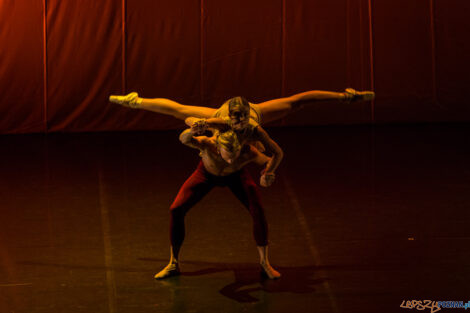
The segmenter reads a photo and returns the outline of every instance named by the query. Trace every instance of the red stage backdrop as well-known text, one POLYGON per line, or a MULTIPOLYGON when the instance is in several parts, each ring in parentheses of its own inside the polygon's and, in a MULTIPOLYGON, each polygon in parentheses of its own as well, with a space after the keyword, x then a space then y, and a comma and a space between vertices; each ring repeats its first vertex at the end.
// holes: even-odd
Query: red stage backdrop
POLYGON ((282 120, 283 125, 469 121, 470 117, 468 101, 470 43, 468 39, 470 0, 260 0, 256 1, 172 0, 1 0, 0 5, 0 133, 21 133, 63 131, 152 130, 182 127, 182 121, 153 113, 127 109, 108 103, 108 95, 138 91, 143 97, 166 97, 185 104, 218 107, 225 99, 241 94, 254 103, 313 89, 341 91, 346 87, 375 90, 378 98, 372 103, 347 104, 331 102, 311 106, 282 120))

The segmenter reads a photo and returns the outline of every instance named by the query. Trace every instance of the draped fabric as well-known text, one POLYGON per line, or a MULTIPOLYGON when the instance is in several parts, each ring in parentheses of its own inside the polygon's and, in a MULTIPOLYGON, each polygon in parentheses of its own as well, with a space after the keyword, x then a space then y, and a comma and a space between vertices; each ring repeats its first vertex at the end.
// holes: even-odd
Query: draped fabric
POLYGON ((376 90, 377 96, 375 102, 350 104, 333 101, 310 106, 289 116, 277 124, 290 125, 469 121, 470 117, 468 98, 470 45, 466 31, 469 27, 470 2, 465 0, 260 0, 256 1, 176 0, 172 1, 154 0, 1 0, 0 5, 0 133, 12 133, 171 129, 181 127, 184 123, 168 116, 123 108, 107 102, 108 95, 137 91, 141 96, 169 98, 184 104, 217 107, 228 98, 241 95, 255 103, 312 89, 340 91, 347 87, 376 90))
POLYGON ((43 9, 41 0, 31 1, 23 1, 0 1, 0 133, 24 133, 45 131, 44 76, 44 62, 43 9))

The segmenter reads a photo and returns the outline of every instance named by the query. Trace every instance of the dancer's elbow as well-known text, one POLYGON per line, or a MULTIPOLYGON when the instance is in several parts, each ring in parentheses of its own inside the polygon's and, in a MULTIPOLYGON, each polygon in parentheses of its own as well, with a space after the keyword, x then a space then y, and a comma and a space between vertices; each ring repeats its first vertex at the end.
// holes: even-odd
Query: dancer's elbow
POLYGON ((187 129, 181 133, 179 137, 180 142, 184 144, 186 144, 190 143, 191 139, 193 136, 191 129, 187 129))

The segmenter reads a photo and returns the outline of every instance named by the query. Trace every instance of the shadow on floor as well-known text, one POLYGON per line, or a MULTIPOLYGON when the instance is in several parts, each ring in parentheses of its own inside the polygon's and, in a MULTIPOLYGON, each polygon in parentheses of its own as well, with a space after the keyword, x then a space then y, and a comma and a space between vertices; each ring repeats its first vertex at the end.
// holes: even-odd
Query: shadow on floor
MULTIPOLYGON (((310 293, 315 291, 315 286, 323 283, 329 279, 324 277, 319 277, 319 267, 315 266, 283 267, 275 267, 283 276, 277 280, 271 280, 267 278, 261 273, 260 268, 257 264, 247 263, 219 263, 192 261, 185 261, 185 264, 201 267, 203 269, 192 271, 182 271, 180 276, 187 277, 202 276, 225 272, 233 272, 235 281, 225 286, 218 292, 228 298, 241 303, 252 303, 260 301, 252 293, 262 291, 270 293, 279 293, 283 292, 290 293, 310 293)), ((160 282, 170 287, 177 287, 179 282, 180 277, 173 277, 160 282)), ((142 258, 138 260, 155 261, 162 261, 154 259, 142 258)))

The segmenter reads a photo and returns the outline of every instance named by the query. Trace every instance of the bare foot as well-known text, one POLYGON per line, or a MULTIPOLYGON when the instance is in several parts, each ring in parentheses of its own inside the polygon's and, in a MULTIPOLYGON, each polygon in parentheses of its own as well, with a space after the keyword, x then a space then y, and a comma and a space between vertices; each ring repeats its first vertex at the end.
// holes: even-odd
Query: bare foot
POLYGON ((262 269, 264 273, 270 279, 277 279, 281 277, 281 274, 277 271, 268 263, 260 263, 262 269))
POLYGON ((153 277, 158 280, 160 279, 164 279, 169 277, 176 276, 180 274, 178 263, 170 263, 162 270, 153 277))

